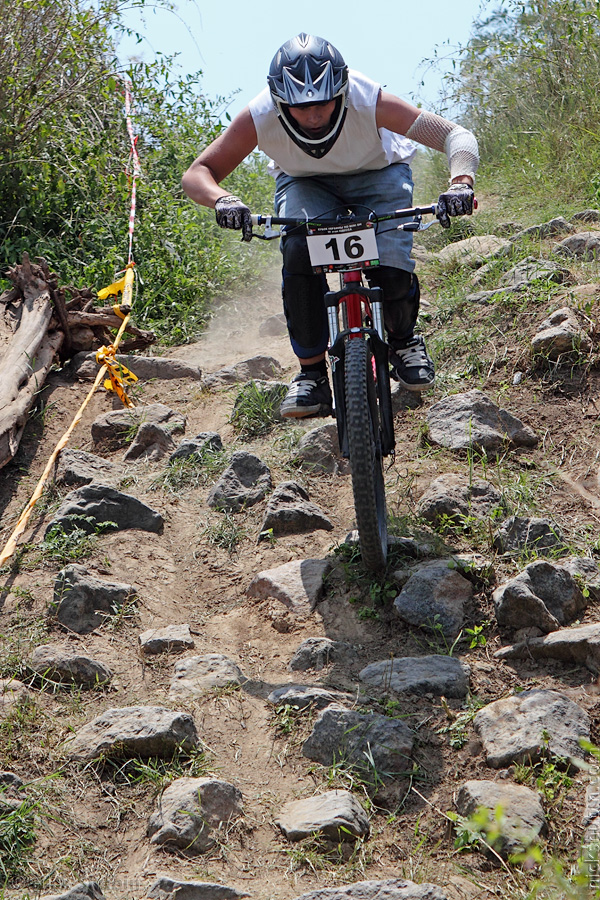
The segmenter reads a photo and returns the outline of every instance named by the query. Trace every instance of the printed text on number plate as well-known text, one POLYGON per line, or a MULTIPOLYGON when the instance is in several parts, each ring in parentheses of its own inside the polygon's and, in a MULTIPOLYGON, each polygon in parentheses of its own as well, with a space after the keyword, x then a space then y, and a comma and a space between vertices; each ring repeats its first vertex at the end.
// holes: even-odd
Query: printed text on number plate
POLYGON ((325 233, 319 233, 309 234, 307 239, 311 263, 312 267, 335 268, 347 266, 352 267, 360 265, 377 265, 378 253, 374 228, 365 228, 353 231, 332 229, 325 233))

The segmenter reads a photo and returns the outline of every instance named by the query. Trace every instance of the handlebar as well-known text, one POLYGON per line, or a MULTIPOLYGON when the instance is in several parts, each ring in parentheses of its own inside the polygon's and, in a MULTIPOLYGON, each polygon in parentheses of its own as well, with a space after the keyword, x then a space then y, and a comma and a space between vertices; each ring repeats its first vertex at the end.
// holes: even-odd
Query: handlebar
POLYGON ((308 216, 304 218, 276 217, 271 215, 251 214, 252 225, 264 225, 268 227, 273 225, 294 226, 338 226, 342 224, 350 224, 358 226, 405 218, 419 218, 424 215, 437 215, 437 204, 433 203, 427 206, 402 209, 380 214, 372 213, 365 217, 358 217, 353 214, 327 219, 318 216, 311 220, 308 216))

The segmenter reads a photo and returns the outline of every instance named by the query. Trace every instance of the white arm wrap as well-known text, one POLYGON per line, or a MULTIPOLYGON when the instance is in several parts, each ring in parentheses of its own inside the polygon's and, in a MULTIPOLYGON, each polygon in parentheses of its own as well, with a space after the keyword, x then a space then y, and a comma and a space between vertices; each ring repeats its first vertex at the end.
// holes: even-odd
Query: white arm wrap
POLYGON ((406 133, 406 137, 431 148, 447 154, 451 179, 459 176, 466 175, 474 179, 479 163, 478 145, 475 136, 465 128, 431 112, 422 111, 406 133))

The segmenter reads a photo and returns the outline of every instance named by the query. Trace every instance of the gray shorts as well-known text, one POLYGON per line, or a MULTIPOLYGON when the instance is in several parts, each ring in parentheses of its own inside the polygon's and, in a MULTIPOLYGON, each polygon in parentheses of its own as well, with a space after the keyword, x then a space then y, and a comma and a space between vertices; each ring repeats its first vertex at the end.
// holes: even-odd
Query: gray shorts
MULTIPOLYGON (((410 166, 398 162, 383 169, 340 175, 333 174, 315 176, 295 177, 281 173, 276 180, 275 205, 276 215, 283 217, 296 217, 345 214, 350 206, 357 215, 366 215, 371 211, 381 213, 412 206, 413 181, 410 166)), ((415 262, 410 257, 412 246, 412 232, 398 230, 394 221, 381 224, 376 235, 381 265, 391 266, 410 272, 414 272, 415 262)))

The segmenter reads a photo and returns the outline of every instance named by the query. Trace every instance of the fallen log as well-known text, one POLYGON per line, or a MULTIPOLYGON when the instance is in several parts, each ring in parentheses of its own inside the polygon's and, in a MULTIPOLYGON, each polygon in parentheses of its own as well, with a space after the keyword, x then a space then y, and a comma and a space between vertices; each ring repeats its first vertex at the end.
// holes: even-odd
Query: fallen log
POLYGON ((9 270, 8 274, 20 296, 20 303, 14 296, 14 291, 8 292, 13 296, 5 305, 5 311, 2 321, 2 355, 0 359, 0 467, 4 466, 16 453, 29 413, 62 344, 64 335, 60 331, 47 332, 53 310, 49 287, 40 268, 31 264, 28 255, 24 253, 22 264, 9 270))
MULTIPOLYGON (((58 277, 49 271, 46 261, 40 258, 37 264, 31 263, 28 254, 24 253, 22 263, 8 270, 7 275, 14 285, 0 296, 0 469, 13 458, 18 448, 29 413, 53 364, 57 361, 65 363, 78 351, 95 349, 113 342, 112 331, 121 327, 123 321, 114 311, 112 306, 94 308, 91 288, 58 287, 58 277), (71 300, 64 299, 67 292, 71 294, 71 300)), ((125 329, 133 338, 122 345, 124 349, 143 349, 156 341, 153 332, 142 330, 128 322, 125 329)))

